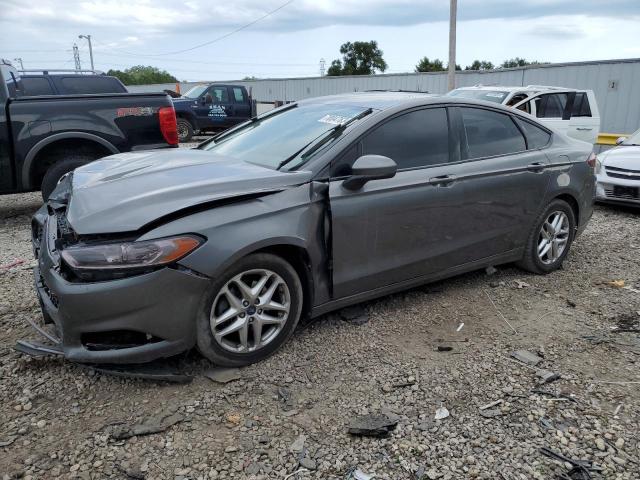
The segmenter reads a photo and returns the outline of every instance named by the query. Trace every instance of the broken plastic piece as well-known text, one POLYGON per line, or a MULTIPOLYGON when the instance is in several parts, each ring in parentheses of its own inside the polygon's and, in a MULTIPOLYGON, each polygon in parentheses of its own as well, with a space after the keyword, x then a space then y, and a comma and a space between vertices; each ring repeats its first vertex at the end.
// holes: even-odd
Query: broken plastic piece
POLYGON ((447 408, 441 405, 436 411, 435 418, 437 420, 441 420, 447 418, 450 414, 447 408))
POLYGON ((525 350, 519 350, 511 353, 511 356, 520 361, 528 365, 535 366, 544 359, 532 353, 525 350))

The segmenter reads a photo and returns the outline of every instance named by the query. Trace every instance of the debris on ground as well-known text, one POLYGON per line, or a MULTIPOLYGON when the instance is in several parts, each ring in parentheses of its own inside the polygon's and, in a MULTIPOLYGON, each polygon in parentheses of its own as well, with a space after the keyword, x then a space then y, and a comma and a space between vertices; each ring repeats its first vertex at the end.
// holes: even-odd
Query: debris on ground
POLYGON ((489 266, 485 268, 485 274, 488 276, 494 275, 497 271, 497 269, 493 266, 489 266))
POLYGON ((130 365, 108 365, 76 364, 81 367, 92 370, 96 372, 111 376, 144 380, 182 384, 190 383, 194 377, 179 372, 171 366, 161 361, 154 363, 130 365))
POLYGON ((348 426, 348 433, 358 436, 385 437, 389 435, 389 433, 395 429, 398 423, 398 419, 385 414, 372 414, 358 417, 351 421, 348 426))
POLYGON ((166 412, 155 416, 147 418, 143 422, 129 426, 118 426, 112 431, 111 436, 114 440, 122 440, 137 436, 143 436, 163 432, 172 426, 184 421, 185 417, 178 413, 170 413, 166 412))
POLYGON ((479 407, 479 410, 486 410, 496 406, 504 402, 503 398, 498 400, 494 401, 487 404, 479 407))
POLYGON ((345 480, 373 480, 376 476, 365 473, 357 467, 353 467, 348 470, 346 475, 345 480))
POLYGON ((436 351, 441 352, 448 352, 453 350, 453 348, 452 346, 442 345, 438 345, 436 349, 436 351))
POLYGON ((518 350, 511 353, 512 357, 521 362, 534 367, 543 360, 542 358, 537 355, 525 350, 518 350))
POLYGON ((518 279, 514 280, 515 283, 517 288, 520 289, 531 287, 532 286, 528 283, 518 279))
POLYGON ((306 439, 306 435, 302 434, 301 433, 294 441, 291 445, 290 447, 290 451, 294 453, 298 453, 303 451, 304 450, 304 446, 306 439))
POLYGON ((590 480, 592 477, 590 472, 597 472, 601 471, 601 468, 595 465, 590 461, 586 460, 577 460, 569 458, 547 447, 540 448, 540 453, 559 462, 570 464, 572 467, 567 473, 559 477, 560 479, 575 480, 590 480))
POLYGON ((23 264, 27 261, 23 259, 15 259, 15 260, 9 263, 4 265, 0 265, 0 271, 6 271, 15 267, 23 264))
POLYGON ((359 304, 341 309, 338 313, 341 319, 347 322, 358 326, 366 324, 369 320, 366 310, 362 304, 359 304))
POLYGON ((625 280, 614 280, 607 282, 607 286, 608 285, 615 288, 624 288, 625 286, 625 280))
POLYGON ((10 445, 15 441, 17 437, 12 437, 7 440, 4 441, 0 441, 0 448, 3 447, 9 446, 10 445))
POLYGON ((285 387, 278 387, 277 391, 277 395, 282 407, 282 410, 286 412, 294 410, 295 406, 295 402, 292 394, 289 388, 285 387))
POLYGON ((460 323, 460 324, 457 329, 456 332, 460 332, 464 326, 465 325, 464 323, 460 323))
POLYGON ((561 378, 561 375, 555 372, 549 370, 543 369, 539 369, 536 373, 541 380, 541 383, 550 383, 555 381, 561 378))
POLYGON ((435 420, 441 420, 447 418, 450 414, 447 408, 442 405, 436 410, 435 416, 435 420))
POLYGON ((204 376, 217 383, 225 384, 242 378, 240 369, 234 368, 216 368, 218 367, 207 370, 204 374, 204 376))

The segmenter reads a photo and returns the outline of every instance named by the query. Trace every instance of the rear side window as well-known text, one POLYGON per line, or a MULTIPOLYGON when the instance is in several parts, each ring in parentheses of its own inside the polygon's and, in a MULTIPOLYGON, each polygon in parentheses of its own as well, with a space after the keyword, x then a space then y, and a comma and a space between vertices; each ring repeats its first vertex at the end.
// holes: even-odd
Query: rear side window
POLYGON ((245 102, 245 98, 244 94, 243 89, 238 87, 234 87, 233 89, 233 93, 234 97, 236 103, 243 103, 245 102))
POLYGON ((48 95, 53 95, 54 92, 50 83, 48 79, 44 77, 22 77, 22 81, 25 95, 29 96, 48 95))
POLYGON ((483 109, 464 107, 460 108, 463 124, 463 149, 466 142, 467 158, 471 159, 509 154, 526 150, 525 139, 509 115, 483 109))
POLYGON ((118 81, 114 78, 109 77, 82 75, 76 75, 74 76, 64 77, 59 80, 63 88, 63 93, 72 94, 91 94, 114 93, 125 93, 125 91, 118 81))
POLYGON ((377 127, 362 140, 362 155, 373 154, 386 156, 395 161, 400 169, 420 167, 445 163, 449 161, 449 146, 447 114, 445 108, 431 108, 410 112, 394 118, 377 127))
POLYGON ((524 132, 527 139, 528 149, 537 149, 546 146, 549 142, 551 135, 546 131, 526 121, 516 118, 516 122, 521 128, 524 132))
POLYGON ((588 98, 587 94, 584 92, 578 92, 575 97, 572 110, 572 117, 590 117, 592 116, 588 98))
POLYGON ((568 93, 560 93, 556 94, 546 94, 539 97, 537 104, 536 116, 540 118, 562 118, 566 105, 568 97, 568 93))

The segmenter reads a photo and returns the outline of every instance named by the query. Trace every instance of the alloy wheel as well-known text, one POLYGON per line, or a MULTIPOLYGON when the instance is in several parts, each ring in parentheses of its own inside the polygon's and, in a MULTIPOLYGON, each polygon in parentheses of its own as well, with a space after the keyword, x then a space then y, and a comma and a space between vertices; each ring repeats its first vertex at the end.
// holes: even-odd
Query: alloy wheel
POLYGON ((540 230, 538 238, 537 250, 538 256, 541 262, 548 265, 556 262, 563 254, 568 244, 570 233, 570 223, 567 214, 561 211, 554 211, 547 217, 540 230))
POLYGON ((291 295, 286 282, 275 272, 264 269, 252 269, 236 275, 223 286, 214 300, 210 314, 210 326, 215 340, 223 349, 236 353, 248 353, 261 349, 277 337, 287 322, 291 308, 291 295))

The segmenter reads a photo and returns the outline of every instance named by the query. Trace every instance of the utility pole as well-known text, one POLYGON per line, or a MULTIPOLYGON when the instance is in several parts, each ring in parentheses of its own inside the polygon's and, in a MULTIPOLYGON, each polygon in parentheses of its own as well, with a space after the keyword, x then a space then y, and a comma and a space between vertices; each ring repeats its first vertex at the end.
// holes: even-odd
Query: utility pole
POLYGON ((73 43, 73 54, 75 63, 75 67, 76 71, 80 71, 82 69, 81 64, 79 52, 77 44, 73 43))
POLYGON ((448 91, 455 89, 456 61, 456 28, 457 6, 457 0, 450 0, 450 18, 449 41, 449 54, 448 77, 448 91))
POLYGON ((14 61, 20 64, 20 70, 24 70, 23 61, 21 57, 16 57, 18 58, 14 58, 14 61))
POLYGON ((90 60, 91 66, 91 70, 94 70, 94 61, 93 57, 92 48, 91 35, 79 35, 78 38, 80 39, 84 38, 87 39, 89 48, 90 60))
POLYGON ((325 75, 325 62, 324 58, 321 58, 319 63, 320 69, 320 75, 321 77, 325 75))

